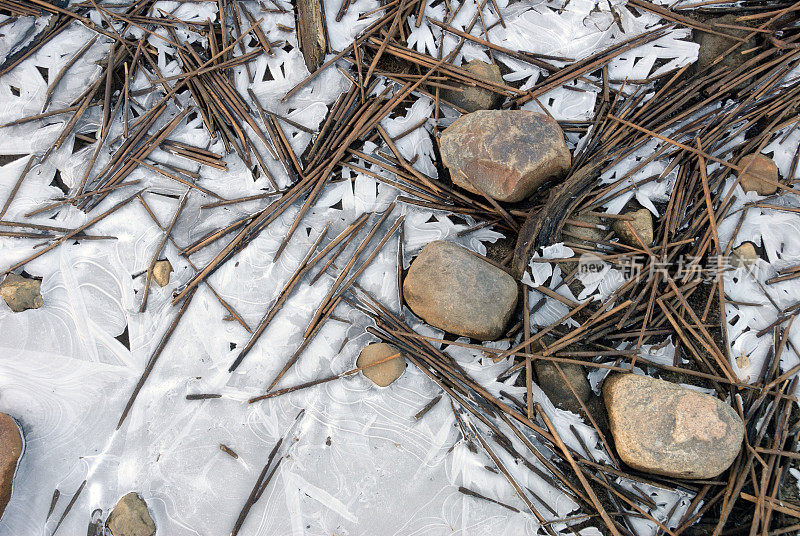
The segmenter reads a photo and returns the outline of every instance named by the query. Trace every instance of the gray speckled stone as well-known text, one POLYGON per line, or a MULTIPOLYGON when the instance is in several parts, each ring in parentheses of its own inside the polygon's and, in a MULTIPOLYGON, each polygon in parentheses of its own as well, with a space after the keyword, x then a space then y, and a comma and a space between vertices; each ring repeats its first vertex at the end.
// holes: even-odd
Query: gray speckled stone
POLYGON ((547 116, 533 111, 511 110, 480 110, 461 117, 443 132, 440 138, 440 152, 443 164, 450 170, 451 178, 455 184, 474 193, 487 195, 500 201, 517 202, 529 196, 548 179, 564 176, 569 169, 571 162, 571 156, 564 139, 564 135, 558 123, 547 116))
POLYGON ((629 466, 642 471, 679 478, 715 478, 729 467, 741 449, 744 431, 743 422, 731 407, 714 397, 673 383, 645 376, 630 374, 618 374, 605 381, 603 393, 611 430, 619 456, 629 466))
POLYGON ((417 258, 413 261, 403 284, 403 294, 406 302, 413 312, 428 323, 445 331, 482 340, 492 340, 500 337, 514 310, 517 300, 517 284, 510 275, 468 250, 456 244, 443 241, 435 241, 425 246, 417 258))

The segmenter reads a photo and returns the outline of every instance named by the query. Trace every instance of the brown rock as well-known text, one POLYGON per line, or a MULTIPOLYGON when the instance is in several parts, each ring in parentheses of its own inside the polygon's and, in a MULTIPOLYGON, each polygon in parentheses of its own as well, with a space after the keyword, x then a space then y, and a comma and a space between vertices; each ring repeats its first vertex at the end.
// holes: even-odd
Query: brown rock
POLYGON ((750 242, 745 242, 732 250, 731 260, 731 264, 736 267, 752 265, 758 258, 758 255, 753 244, 750 242))
POLYGON ((514 310, 517 300, 517 284, 511 276, 476 254, 458 245, 443 241, 435 241, 425 246, 411 265, 403 285, 403 294, 406 302, 413 312, 431 325, 452 333, 482 340, 493 340, 503 335, 504 329, 514 310))
POLYGON ((164 287, 168 284, 170 279, 170 275, 173 270, 171 263, 167 260, 160 260, 155 263, 153 270, 152 278, 160 287, 164 287))
MULTIPOLYGON (((756 44, 752 38, 729 53, 727 51, 739 42, 735 40, 721 35, 695 30, 693 40, 700 45, 696 67, 698 71, 710 66, 719 56, 723 57, 717 65, 722 65, 732 68, 738 67, 755 55, 753 53, 741 54, 744 50, 750 49, 756 44)), ((738 26, 744 25, 741 21, 737 21, 737 15, 726 15, 721 17, 708 19, 705 23, 715 28, 718 32, 740 38, 745 38, 749 32, 742 30, 720 26, 720 24, 738 26)))
POLYGON ((15 420, 5 413, 0 413, 0 519, 11 497, 13 480, 16 469, 23 451, 23 442, 21 432, 15 420))
POLYGON ((107 525, 113 536, 153 536, 156 532, 156 527, 150 515, 145 502, 136 492, 130 492, 121 498, 116 505, 108 518, 107 525))
POLYGON ((575 395, 576 393, 584 405, 588 402, 592 393, 584 368, 578 364, 564 363, 558 364, 569 382, 568 386, 556 367, 556 363, 543 360, 534 360, 534 368, 538 386, 543 390, 553 404, 558 407, 580 415, 582 411, 581 405, 575 395), (574 389, 575 394, 571 391, 570 386, 574 389))
POLYGON ((391 384, 401 376, 406 367, 405 358, 401 355, 397 357, 380 364, 369 367, 371 364, 388 358, 401 352, 395 347, 386 343, 372 343, 363 348, 356 362, 356 366, 360 368, 367 367, 361 371, 364 376, 380 387, 385 387, 391 384))
POLYGON ((480 110, 461 117, 443 132, 440 138, 440 151, 443 164, 449 169, 454 183, 474 193, 487 195, 500 201, 517 202, 529 196, 548 179, 562 177, 569 170, 571 159, 562 130, 556 122, 545 115, 530 111, 494 110, 480 110))
MULTIPOLYGON (((442 90, 440 94, 447 101, 468 112, 473 112, 479 110, 499 108, 504 96, 484 87, 463 85, 463 91, 449 90, 442 90)), ((484 62, 480 60, 471 60, 462 67, 480 80, 498 84, 504 84, 500 69, 496 64, 484 62)))
POLYGON ((654 236, 652 215, 648 209, 643 208, 632 212, 628 212, 623 215, 633 217, 633 221, 623 220, 617 220, 613 225, 613 229, 623 243, 641 249, 641 242, 648 246, 652 244, 654 236), (626 225, 626 221, 632 227, 634 232, 626 225))
POLYGON ((35 309, 43 306, 43 299, 40 292, 41 281, 36 279, 28 278, 10 272, 0 284, 0 294, 13 312, 21 312, 28 309, 35 309))
POLYGON ((779 179, 779 175, 777 166, 771 158, 759 153, 743 156, 737 164, 743 171, 740 175, 740 184, 745 191, 754 191, 759 195, 770 195, 776 193, 778 189, 777 183, 779 179))
POLYGON ((680 478, 714 478, 727 469, 740 451, 744 432, 742 420, 730 406, 711 396, 668 382, 645 376, 630 374, 617 374, 606 380, 603 393, 611 430, 619 457, 631 467, 651 473, 680 478))

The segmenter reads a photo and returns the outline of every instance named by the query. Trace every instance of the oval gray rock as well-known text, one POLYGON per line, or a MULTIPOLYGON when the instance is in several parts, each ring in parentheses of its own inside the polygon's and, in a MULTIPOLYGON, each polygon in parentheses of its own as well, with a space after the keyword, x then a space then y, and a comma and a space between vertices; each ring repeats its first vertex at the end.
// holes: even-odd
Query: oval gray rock
POLYGON ((481 110, 462 116, 443 132, 439 140, 442 162, 450 170, 452 182, 474 193, 487 195, 500 201, 517 202, 529 196, 548 179, 564 176, 570 168, 571 156, 564 139, 564 135, 558 123, 546 115, 531 111, 517 110, 481 110))
POLYGON ((511 276, 476 254, 456 244, 444 241, 435 241, 425 246, 411 265, 403 285, 404 299, 414 313, 430 324, 451 333, 483 340, 492 340, 500 337, 514 310, 517 300, 517 284, 511 276))
POLYGON ((634 374, 618 374, 606 380, 603 391, 611 431, 619 456, 627 465, 645 472, 680 478, 707 479, 716 477, 730 466, 741 449, 744 431, 743 422, 731 407, 714 397, 670 382, 634 374))

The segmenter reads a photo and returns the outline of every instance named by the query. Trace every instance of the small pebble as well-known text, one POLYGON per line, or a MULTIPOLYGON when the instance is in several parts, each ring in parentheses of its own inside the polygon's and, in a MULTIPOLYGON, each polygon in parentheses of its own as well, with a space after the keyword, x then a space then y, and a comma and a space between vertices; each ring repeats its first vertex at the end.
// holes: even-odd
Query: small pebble
POLYGON ((391 384, 401 376, 405 369, 406 365, 404 357, 400 356, 380 364, 368 367, 368 365, 387 358, 400 352, 396 347, 386 343, 372 343, 363 348, 356 362, 356 366, 363 369, 362 374, 380 387, 385 387, 391 384))
POLYGON ((143 499, 135 492, 130 492, 121 498, 116 505, 110 515, 107 522, 107 526, 113 536, 153 536, 156 532, 156 527, 148 510, 147 505, 143 499))
MULTIPOLYGON (((440 94, 445 100, 469 112, 486 109, 494 109, 499 107, 503 99, 502 95, 484 87, 464 85, 462 91, 442 89, 440 94)), ((466 63, 463 68, 471 73, 481 80, 498 84, 505 84, 499 68, 496 64, 473 60, 466 63)))
POLYGON ((753 191, 760 195, 764 196, 773 194, 778 191, 777 183, 779 179, 779 175, 777 166, 773 160, 763 154, 757 153, 744 156, 738 161, 737 165, 744 170, 741 174, 740 180, 740 184, 745 192, 753 191))
POLYGON ((21 312, 30 309, 35 309, 43 306, 43 299, 40 291, 41 281, 36 279, 24 277, 14 273, 9 273, 0 284, 0 294, 13 312, 21 312))
POLYGON ((641 242, 648 246, 652 244, 654 236, 652 215, 648 209, 643 208, 635 211, 625 213, 624 216, 630 216, 634 220, 618 220, 614 222, 613 229, 623 243, 639 249, 643 248, 641 242), (630 227, 634 228, 632 232, 630 227), (629 227, 626 223, 631 225, 629 227))
POLYGON ((732 250, 731 260, 731 264, 736 267, 746 266, 750 266, 759 258, 754 245, 750 242, 745 242, 732 250))
POLYGON ((173 270, 171 263, 167 260, 159 260, 154 265, 152 277, 155 282, 161 287, 165 287, 169 283, 170 275, 173 270))

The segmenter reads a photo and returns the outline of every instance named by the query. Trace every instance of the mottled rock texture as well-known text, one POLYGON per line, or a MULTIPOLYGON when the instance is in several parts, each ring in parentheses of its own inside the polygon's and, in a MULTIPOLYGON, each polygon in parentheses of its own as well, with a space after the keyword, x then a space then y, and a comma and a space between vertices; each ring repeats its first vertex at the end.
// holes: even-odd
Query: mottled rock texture
POLYGON ((173 270, 171 263, 167 260, 159 260, 154 265, 152 277, 155 282, 161 287, 167 286, 170 280, 170 275, 173 270))
POLYGON ((120 499, 108 518, 107 525, 113 536, 153 536, 156 532, 156 527, 151 517, 146 504, 142 498, 135 492, 130 492, 120 499))
POLYGON ((729 467, 741 449, 744 430, 743 422, 730 406, 711 396, 673 383, 645 376, 630 374, 619 374, 606 379, 603 391, 610 427, 619 456, 629 466, 642 471, 678 478, 707 479, 716 477, 729 467))
POLYGON ((516 202, 528 197, 547 180, 564 176, 570 167, 571 157, 561 129, 555 121, 547 116, 536 112, 517 110, 480 110, 461 117, 443 132, 440 138, 440 152, 443 164, 450 170, 451 178, 455 184, 477 194, 484 194, 501 201, 516 202))
POLYGON ((20 312, 30 309, 35 309, 43 306, 43 299, 40 291, 41 281, 36 279, 24 277, 10 272, 0 284, 0 294, 13 312, 20 312))

